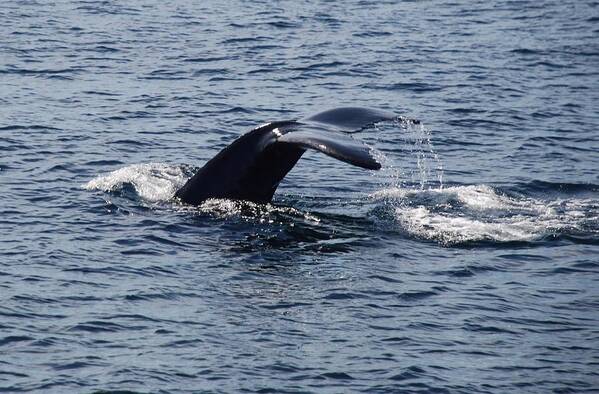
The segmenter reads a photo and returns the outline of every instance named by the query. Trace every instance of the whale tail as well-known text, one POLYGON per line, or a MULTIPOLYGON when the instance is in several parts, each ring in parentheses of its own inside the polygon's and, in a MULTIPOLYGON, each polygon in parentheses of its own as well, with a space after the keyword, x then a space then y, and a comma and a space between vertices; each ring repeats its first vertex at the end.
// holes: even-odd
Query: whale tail
POLYGON ((260 203, 269 203, 280 182, 293 167, 307 149, 313 149, 353 165, 377 171, 381 166, 373 156, 368 146, 350 137, 348 133, 356 132, 381 121, 397 119, 394 114, 382 111, 363 108, 346 107, 325 111, 304 119, 296 121, 273 122, 257 128, 238 138, 209 161, 174 195, 185 203, 197 205, 210 198, 222 198, 244 200, 260 203))

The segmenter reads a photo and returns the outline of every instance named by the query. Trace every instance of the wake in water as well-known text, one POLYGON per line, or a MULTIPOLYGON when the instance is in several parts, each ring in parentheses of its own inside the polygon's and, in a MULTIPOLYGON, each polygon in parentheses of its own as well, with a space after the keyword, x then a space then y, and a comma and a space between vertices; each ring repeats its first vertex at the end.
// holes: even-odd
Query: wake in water
MULTIPOLYGON (((434 241, 447 246, 481 242, 501 243, 506 242, 531 242, 563 237, 594 242, 599 239, 599 200, 591 198, 579 198, 575 195, 551 199, 532 198, 520 194, 512 195, 486 185, 459 186, 427 188, 400 186, 385 188, 369 195, 374 206, 369 215, 382 226, 390 226, 418 239, 434 241)), ((150 163, 127 166, 106 175, 96 177, 83 187, 89 190, 98 190, 120 194, 132 187, 139 199, 155 204, 172 202, 175 191, 186 182, 192 171, 184 166, 171 166, 159 163, 150 163)), ((209 200, 198 207, 176 204, 168 205, 178 210, 210 215, 219 218, 238 218, 267 224, 300 218, 316 225, 320 220, 319 215, 305 212, 289 207, 279 207, 269 204, 258 204, 226 200, 209 200)), ((543 194, 550 195, 562 186, 548 184, 543 194)))

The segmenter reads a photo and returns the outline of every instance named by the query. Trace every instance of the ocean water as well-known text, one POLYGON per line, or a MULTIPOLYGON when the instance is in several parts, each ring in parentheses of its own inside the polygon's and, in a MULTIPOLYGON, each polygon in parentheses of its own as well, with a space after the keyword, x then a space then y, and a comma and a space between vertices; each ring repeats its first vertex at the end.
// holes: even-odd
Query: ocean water
POLYGON ((137 393, 218 392, 599 393, 599 2, 367 1, 27 1, 5 0, 0 8, 0 392, 133 392, 137 393), (263 122, 299 118, 329 108, 348 105, 381 108, 422 123, 382 122, 354 136, 373 147, 384 169, 369 172, 308 151, 279 188, 271 205, 216 200, 194 208, 173 201, 173 193, 207 160, 240 135, 263 122))

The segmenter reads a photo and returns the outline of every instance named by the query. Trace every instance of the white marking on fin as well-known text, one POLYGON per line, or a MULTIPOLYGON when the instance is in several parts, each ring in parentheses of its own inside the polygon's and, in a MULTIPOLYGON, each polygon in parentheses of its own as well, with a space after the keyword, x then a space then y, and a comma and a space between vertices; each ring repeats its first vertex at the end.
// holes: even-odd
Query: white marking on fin
POLYGON ((272 123, 270 122, 262 124, 261 124, 258 126, 254 128, 254 130, 263 128, 268 126, 272 123))

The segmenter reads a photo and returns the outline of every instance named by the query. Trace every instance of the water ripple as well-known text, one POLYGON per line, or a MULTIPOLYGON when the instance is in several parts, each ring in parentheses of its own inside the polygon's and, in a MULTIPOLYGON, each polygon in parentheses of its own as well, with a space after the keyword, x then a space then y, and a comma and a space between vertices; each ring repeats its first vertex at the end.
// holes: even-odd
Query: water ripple
POLYGON ((255 2, 123 2, 86 0, 69 2, 7 1, 0 3, 0 80, 0 288, 4 296, 0 308, 0 391, 169 393, 197 389, 209 392, 389 392, 480 393, 593 392, 597 381, 598 318, 599 168, 596 4, 512 1, 494 4, 460 2, 314 1, 307 7, 293 3, 255 2), (359 137, 375 148, 384 168, 376 173, 356 169, 309 151, 281 184, 271 205, 216 200, 191 208, 173 199, 174 192, 205 162, 241 134, 263 122, 298 118, 335 106, 370 106, 392 111, 404 117, 361 131, 359 137))

